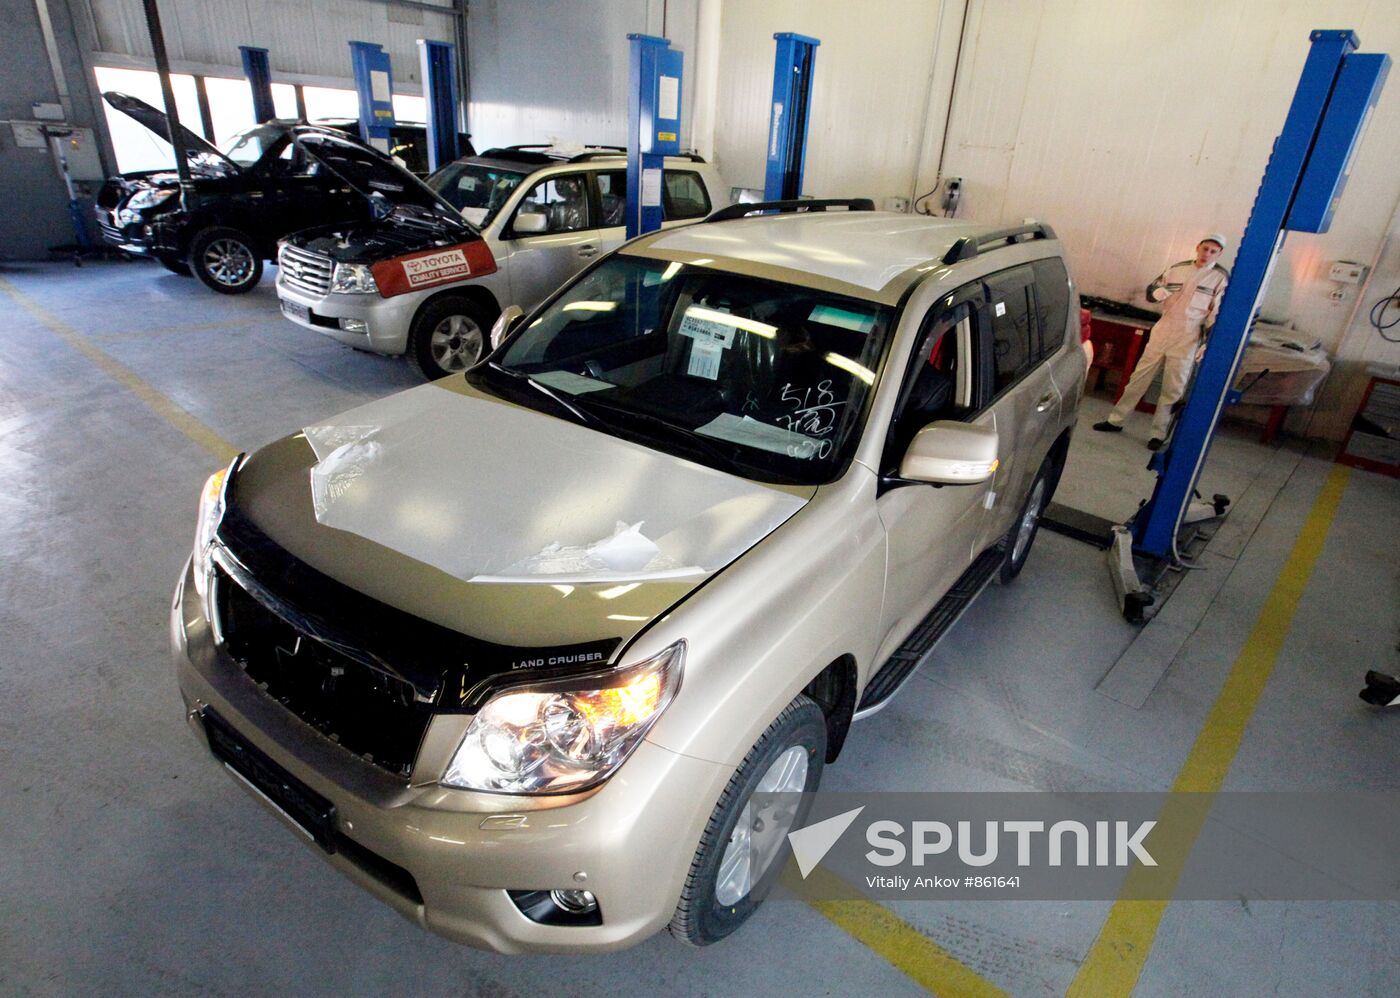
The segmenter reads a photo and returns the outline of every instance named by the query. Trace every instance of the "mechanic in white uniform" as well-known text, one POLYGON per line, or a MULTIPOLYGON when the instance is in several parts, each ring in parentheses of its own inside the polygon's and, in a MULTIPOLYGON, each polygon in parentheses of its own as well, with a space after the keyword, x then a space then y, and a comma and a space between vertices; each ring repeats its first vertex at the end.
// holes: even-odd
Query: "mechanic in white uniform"
POLYGON ((1200 344, 1202 328, 1213 322, 1229 278, 1229 271, 1215 262, 1227 244, 1223 234, 1211 233, 1198 242, 1195 259, 1173 264, 1147 287, 1148 300, 1165 304, 1161 317, 1151 330, 1149 341, 1118 401, 1107 419, 1094 425, 1093 429, 1104 432, 1121 432, 1126 417, 1136 406, 1160 370, 1162 374, 1162 386, 1153 419, 1148 448, 1159 450, 1169 428, 1173 404, 1180 399, 1189 380, 1200 344))

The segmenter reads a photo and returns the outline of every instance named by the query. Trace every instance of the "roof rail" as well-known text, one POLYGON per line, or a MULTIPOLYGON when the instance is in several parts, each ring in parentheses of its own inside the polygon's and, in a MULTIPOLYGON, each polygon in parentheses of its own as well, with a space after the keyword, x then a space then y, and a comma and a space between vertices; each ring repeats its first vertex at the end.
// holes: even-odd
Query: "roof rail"
POLYGON ((874 211, 873 199, 866 198, 855 198, 853 199, 812 199, 768 201, 736 204, 719 209, 703 220, 707 222, 716 222, 741 218, 756 212, 796 213, 823 212, 832 207, 844 208, 850 211, 874 211))
POLYGON ((985 250, 1003 248, 1017 243, 1027 236, 1031 240, 1057 238, 1052 228, 1044 223, 1029 223, 974 236, 963 237, 957 240, 944 256, 942 262, 949 265, 974 258, 985 250))

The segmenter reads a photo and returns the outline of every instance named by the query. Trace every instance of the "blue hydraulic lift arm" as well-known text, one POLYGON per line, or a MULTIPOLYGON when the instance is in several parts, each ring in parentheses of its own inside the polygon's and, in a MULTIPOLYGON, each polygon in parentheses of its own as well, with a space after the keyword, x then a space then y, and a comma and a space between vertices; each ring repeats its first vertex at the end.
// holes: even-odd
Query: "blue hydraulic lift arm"
POLYGON ((270 69, 269 52, 266 48, 250 46, 239 46, 245 76, 251 89, 255 123, 261 123, 271 120, 276 117, 270 69))
POLYGON ((1387 55, 1354 55, 1359 40, 1351 30, 1318 30, 1311 33, 1311 48, 1282 131, 1276 140, 1243 235, 1232 276, 1201 363, 1167 448, 1153 460, 1159 475, 1153 494, 1131 522, 1135 551, 1153 557, 1176 561, 1178 532, 1190 504, 1223 408, 1238 398, 1231 389, 1274 264, 1288 230, 1325 232, 1364 122, 1379 93, 1390 63, 1387 55))
POLYGON ((635 33, 627 35, 630 45, 629 132, 627 146, 627 179, 625 213, 626 238, 660 229, 664 219, 663 200, 664 158, 679 153, 680 145, 683 63, 682 52, 671 49, 669 39, 635 33))
POLYGON ((776 45, 774 76, 765 177, 764 199, 768 201, 793 200, 801 197, 816 47, 821 44, 818 39, 788 32, 774 34, 776 45))

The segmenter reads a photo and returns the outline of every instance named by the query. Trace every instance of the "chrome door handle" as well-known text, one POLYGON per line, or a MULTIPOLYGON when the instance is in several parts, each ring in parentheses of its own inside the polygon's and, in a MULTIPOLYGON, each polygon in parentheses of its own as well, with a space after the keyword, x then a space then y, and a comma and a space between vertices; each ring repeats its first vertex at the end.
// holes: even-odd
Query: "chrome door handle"
POLYGON ((578 247, 577 252, 579 256, 587 258, 596 255, 598 251, 598 246, 586 244, 578 247))
POLYGON ((1036 412, 1043 412, 1050 408, 1054 401, 1055 397, 1053 393, 1048 393, 1037 400, 1035 408, 1036 412))

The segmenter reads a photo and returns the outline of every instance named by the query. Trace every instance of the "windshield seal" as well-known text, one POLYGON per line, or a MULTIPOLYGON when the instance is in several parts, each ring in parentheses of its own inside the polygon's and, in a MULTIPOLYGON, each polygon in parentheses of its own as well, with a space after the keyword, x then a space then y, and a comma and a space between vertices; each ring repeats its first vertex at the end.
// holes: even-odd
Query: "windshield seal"
POLYGON ((593 418, 601 431, 750 480, 777 484, 810 486, 830 483, 845 474, 861 441, 903 308, 816 288, 637 256, 616 254, 592 265, 522 322, 486 363, 466 373, 472 386, 521 405, 554 413, 559 408, 525 386, 521 378, 543 381, 593 418), (695 345, 711 334, 721 342, 695 345))

